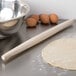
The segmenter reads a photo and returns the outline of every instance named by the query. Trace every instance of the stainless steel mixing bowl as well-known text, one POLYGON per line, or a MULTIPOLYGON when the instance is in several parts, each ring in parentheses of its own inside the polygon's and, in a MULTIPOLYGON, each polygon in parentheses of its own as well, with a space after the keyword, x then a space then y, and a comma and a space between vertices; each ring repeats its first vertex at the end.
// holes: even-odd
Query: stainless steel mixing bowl
POLYGON ((17 32, 19 29, 22 23, 24 18, 28 13, 30 10, 30 9, 29 5, 23 2, 17 1, 18 0, 14 1, 9 0, 11 1, 3 1, 1 0, 0 3, 0 38, 3 38, 11 35, 17 32))

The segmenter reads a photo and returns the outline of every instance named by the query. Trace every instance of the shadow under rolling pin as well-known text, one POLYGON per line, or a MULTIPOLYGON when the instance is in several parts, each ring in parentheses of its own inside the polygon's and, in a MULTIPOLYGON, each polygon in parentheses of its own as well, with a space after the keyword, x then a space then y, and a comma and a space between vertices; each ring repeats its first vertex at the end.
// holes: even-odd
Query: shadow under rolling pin
POLYGON ((58 25, 43 32, 34 37, 33 37, 30 39, 24 42, 11 50, 1 56, 1 59, 5 62, 9 61, 11 58, 23 52, 23 51, 28 49, 39 43, 48 38, 59 32, 64 29, 72 25, 74 21, 74 19, 69 19, 71 20, 68 20, 60 24, 58 24, 58 25))

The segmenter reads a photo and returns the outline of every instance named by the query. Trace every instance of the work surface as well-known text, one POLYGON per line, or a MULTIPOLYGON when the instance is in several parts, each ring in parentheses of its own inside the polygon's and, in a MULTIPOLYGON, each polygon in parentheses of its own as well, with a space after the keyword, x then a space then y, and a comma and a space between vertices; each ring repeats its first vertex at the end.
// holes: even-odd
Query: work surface
MULTIPOLYGON (((52 37, 51 37, 43 42, 29 49, 18 56, 18 57, 6 64, 4 64, 0 59, 0 76, 76 76, 76 71, 71 71, 65 70, 58 68, 53 67, 45 63, 44 62, 41 56, 41 52, 44 47, 49 43, 54 40, 64 37, 76 37, 76 23, 74 23, 73 26, 66 29, 60 32, 52 37)), ((0 55, 4 54, 7 51, 18 45, 23 42, 40 33, 52 27, 51 25, 46 26, 48 25, 43 26, 45 25, 38 25, 37 28, 27 28, 27 30, 24 24, 23 24, 18 33, 6 39, 0 40, 0 55)), ((61 21, 58 22, 60 23, 64 21, 65 20, 61 20, 61 21)))

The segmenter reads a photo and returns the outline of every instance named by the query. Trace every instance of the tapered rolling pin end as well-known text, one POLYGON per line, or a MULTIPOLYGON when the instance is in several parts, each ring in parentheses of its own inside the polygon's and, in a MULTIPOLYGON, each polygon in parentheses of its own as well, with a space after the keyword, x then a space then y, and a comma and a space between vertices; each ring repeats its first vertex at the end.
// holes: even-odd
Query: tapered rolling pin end
POLYGON ((6 62, 7 61, 4 55, 2 55, 1 58, 3 62, 6 62))

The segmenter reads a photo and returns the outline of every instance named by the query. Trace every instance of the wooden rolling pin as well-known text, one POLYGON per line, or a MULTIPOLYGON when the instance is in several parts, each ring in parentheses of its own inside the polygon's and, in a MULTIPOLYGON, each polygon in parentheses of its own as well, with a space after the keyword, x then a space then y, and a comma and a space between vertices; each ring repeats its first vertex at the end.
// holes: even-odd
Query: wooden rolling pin
POLYGON ((12 58, 13 57, 17 55, 18 54, 19 54, 29 48, 37 44, 50 37, 62 30, 72 25, 74 21, 75 20, 72 19, 68 20, 62 23, 47 30, 37 35, 38 36, 33 37, 30 39, 24 42, 11 50, 1 56, 1 59, 5 62, 6 62, 12 58))

